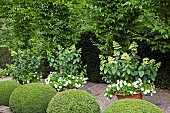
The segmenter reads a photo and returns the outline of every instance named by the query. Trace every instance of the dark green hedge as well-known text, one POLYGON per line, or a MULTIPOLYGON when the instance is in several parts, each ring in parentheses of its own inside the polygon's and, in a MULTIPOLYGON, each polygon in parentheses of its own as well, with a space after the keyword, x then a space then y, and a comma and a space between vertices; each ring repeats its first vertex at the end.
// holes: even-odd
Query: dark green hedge
POLYGON ((94 34, 95 33, 89 31, 89 32, 82 33, 81 35, 81 39, 76 46, 78 48, 82 48, 82 50, 81 57, 83 66, 86 65, 87 65, 87 77, 88 77, 90 81, 95 82, 102 82, 102 76, 100 74, 100 61, 99 57, 100 51, 96 45, 94 45, 99 43, 98 37, 94 34))
POLYGON ((0 48, 0 68, 5 68, 6 66, 6 64, 10 64, 12 59, 10 51, 7 46, 3 45, 1 45, 0 48))
POLYGON ((139 46, 139 47, 138 51, 140 55, 142 58, 145 57, 149 57, 150 59, 152 58, 156 60, 157 62, 161 62, 161 67, 159 68, 157 77, 155 83, 156 87, 165 88, 166 88, 170 89, 170 81, 169 83, 170 79, 170 52, 163 53, 159 51, 151 51, 151 48, 145 43, 138 42, 139 46))

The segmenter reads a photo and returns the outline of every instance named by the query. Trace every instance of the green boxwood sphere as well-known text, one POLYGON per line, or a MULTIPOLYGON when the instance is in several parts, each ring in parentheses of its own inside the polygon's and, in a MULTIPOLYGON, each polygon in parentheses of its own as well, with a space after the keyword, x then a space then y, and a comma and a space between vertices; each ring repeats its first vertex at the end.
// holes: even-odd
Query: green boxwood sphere
POLYGON ((98 103, 94 97, 88 93, 82 90, 70 89, 71 90, 67 90, 62 92, 57 93, 52 99, 49 104, 47 109, 47 113, 100 113, 100 107, 98 103))
POLYGON ((15 81, 1 81, 0 84, 0 105, 3 105, 8 106, 9 104, 9 100, 10 96, 15 89, 21 85, 15 81))
POLYGON ((50 101, 52 97, 56 95, 56 93, 55 89, 48 85, 41 83, 29 83, 31 84, 22 85, 13 91, 13 93, 12 93, 9 101, 9 105, 11 109, 14 113, 46 113, 46 110, 50 101))
POLYGON ((111 105, 107 106, 103 112, 104 113, 164 113, 163 110, 160 109, 160 108, 153 104, 144 100, 136 99, 122 99, 110 104, 111 105))

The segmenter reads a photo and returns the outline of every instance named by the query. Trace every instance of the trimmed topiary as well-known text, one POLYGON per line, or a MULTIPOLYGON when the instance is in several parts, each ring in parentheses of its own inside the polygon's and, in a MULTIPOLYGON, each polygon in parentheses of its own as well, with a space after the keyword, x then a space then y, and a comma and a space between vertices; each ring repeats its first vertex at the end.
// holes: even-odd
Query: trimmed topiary
POLYGON ((0 105, 3 105, 8 106, 9 104, 9 100, 10 96, 15 89, 21 85, 15 81, 1 81, 0 84, 0 105))
POLYGON ((113 103, 106 107, 104 111, 102 112, 105 113, 164 113, 163 110, 160 109, 160 108, 153 104, 144 100, 136 99, 121 99, 123 100, 119 100, 113 103))
POLYGON ((48 85, 46 85, 42 83, 31 83, 29 84, 23 85, 14 90, 12 94, 11 95, 9 102, 9 105, 11 109, 14 113, 46 113, 46 110, 51 99, 56 93, 55 89, 48 85))
POLYGON ((47 109, 47 113, 100 113, 100 107, 98 103, 94 97, 88 93, 82 90, 70 89, 71 90, 67 90, 62 92, 57 93, 52 99, 49 104, 47 109))

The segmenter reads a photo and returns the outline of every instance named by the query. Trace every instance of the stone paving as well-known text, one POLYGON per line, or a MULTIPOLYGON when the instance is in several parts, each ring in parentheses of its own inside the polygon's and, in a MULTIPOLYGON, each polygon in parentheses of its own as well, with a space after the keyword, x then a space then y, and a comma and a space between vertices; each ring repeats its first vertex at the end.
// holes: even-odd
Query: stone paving
MULTIPOLYGON (((100 83, 96 83, 88 82, 88 83, 83 86, 85 87, 79 88, 88 92, 94 96, 95 96, 97 100, 100 105, 101 109, 102 112, 106 106, 113 102, 117 101, 117 98, 115 97, 112 99, 108 99, 105 97, 104 96, 103 92, 105 89, 107 85, 105 84, 100 83)), ((151 97, 150 96, 148 97, 144 96, 143 99, 148 101, 158 106, 162 109, 163 109, 165 113, 170 113, 170 90, 163 90, 157 89, 157 93, 155 94, 151 97)), ((0 113, 13 113, 10 110, 10 108, 6 106, 0 106, 0 113)), ((0 81, 9 80, 13 80, 10 78, 5 78, 4 80, 0 79, 0 81)))

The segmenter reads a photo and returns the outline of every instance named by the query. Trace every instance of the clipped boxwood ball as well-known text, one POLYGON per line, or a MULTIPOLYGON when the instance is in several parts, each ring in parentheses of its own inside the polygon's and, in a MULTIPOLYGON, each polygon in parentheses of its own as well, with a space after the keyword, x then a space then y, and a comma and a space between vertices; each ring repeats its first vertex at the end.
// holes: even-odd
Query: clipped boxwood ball
POLYGON ((164 113, 163 110, 160 109, 160 108, 153 104, 144 100, 136 99, 121 99, 123 100, 119 100, 113 103, 106 107, 104 111, 102 112, 105 113, 164 113))
POLYGON ((3 105, 8 106, 9 104, 9 100, 10 96, 15 89, 21 85, 15 81, 1 81, 0 84, 0 105, 3 105))
POLYGON ((12 93, 9 101, 9 105, 11 109, 14 113, 46 113, 46 110, 51 99, 56 93, 55 89, 48 85, 46 85, 42 83, 29 83, 31 84, 22 85, 14 90, 13 93, 12 93))
POLYGON ((71 89, 69 90, 68 90, 61 92, 57 93, 52 99, 49 104, 47 109, 47 113, 100 113, 100 107, 98 103, 94 97, 88 93, 84 91, 81 90, 71 89))

